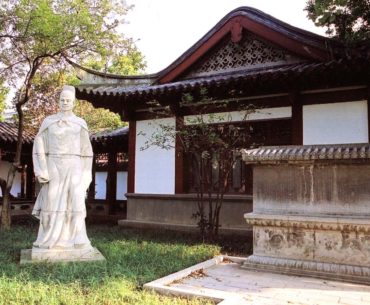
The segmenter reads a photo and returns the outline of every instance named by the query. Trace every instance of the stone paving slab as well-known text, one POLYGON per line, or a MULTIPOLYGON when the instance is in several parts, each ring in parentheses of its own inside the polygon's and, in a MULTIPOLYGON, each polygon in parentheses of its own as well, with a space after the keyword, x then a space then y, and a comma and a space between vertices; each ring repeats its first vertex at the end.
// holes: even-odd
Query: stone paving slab
POLYGON ((343 305, 370 305, 370 286, 305 277, 295 276, 247 270, 240 267, 244 259, 233 257, 220 256, 144 285, 144 289, 151 289, 163 294, 191 297, 201 297, 213 300, 220 305, 242 305, 246 304, 261 305, 278 305, 282 304, 291 305, 328 305, 332 304, 343 305))

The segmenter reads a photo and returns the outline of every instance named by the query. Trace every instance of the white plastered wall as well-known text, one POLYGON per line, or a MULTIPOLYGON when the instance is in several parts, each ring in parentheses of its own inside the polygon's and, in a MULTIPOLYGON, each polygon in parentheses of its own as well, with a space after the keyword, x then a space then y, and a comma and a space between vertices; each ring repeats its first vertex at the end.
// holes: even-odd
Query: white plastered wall
POLYGON ((303 106, 303 145, 322 144, 336 144, 359 143, 368 142, 368 126, 367 103, 366 101, 353 101, 355 102, 350 102, 310 105, 303 106))
POLYGON ((158 194, 174 194, 175 188, 175 152, 173 139, 168 139, 169 149, 165 149, 151 145, 146 150, 146 142, 151 139, 152 135, 160 132, 162 123, 163 124, 170 127, 175 128, 176 122, 175 118, 164 118, 166 119, 161 119, 138 121, 136 123, 136 136, 135 159, 135 193, 158 194))
POLYGON ((117 180, 116 199, 119 200, 125 200, 127 199, 125 195, 127 192, 127 172, 125 171, 120 171, 118 172, 117 173, 117 180))
MULTIPOLYGON (((15 179, 14 177, 13 185, 11 189, 11 195, 15 196, 13 197, 18 197, 18 193, 22 192, 21 191, 21 173, 17 172, 16 171, 15 179)), ((4 179, 5 181, 7 178, 8 172, 11 165, 11 163, 9 162, 4 161, 0 161, 0 178, 4 179)), ((1 189, 0 190, 0 196, 2 196, 3 195, 1 189)), ((26 181, 25 183, 25 188, 26 186, 26 181)))
MULTIPOLYGON (((207 114, 203 115, 202 121, 206 123, 221 123, 228 122, 247 121, 266 120, 271 119, 288 118, 292 116, 292 111, 291 107, 276 107, 274 108, 268 108, 258 109, 254 112, 249 114, 244 111, 222 112, 221 113, 207 114)), ((185 121, 184 119, 186 125, 196 124, 200 122, 200 115, 190 115, 185 117, 185 121)))
POLYGON ((106 199, 106 188, 107 172, 96 172, 95 175, 95 199, 106 199))

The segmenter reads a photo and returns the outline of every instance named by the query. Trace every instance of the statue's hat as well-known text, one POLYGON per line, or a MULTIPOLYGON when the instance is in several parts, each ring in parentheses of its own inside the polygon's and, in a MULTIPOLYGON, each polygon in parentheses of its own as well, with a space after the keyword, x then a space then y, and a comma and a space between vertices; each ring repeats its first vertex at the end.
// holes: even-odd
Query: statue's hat
POLYGON ((71 92, 74 96, 75 94, 75 87, 67 85, 64 85, 62 89, 62 93, 64 91, 71 92))

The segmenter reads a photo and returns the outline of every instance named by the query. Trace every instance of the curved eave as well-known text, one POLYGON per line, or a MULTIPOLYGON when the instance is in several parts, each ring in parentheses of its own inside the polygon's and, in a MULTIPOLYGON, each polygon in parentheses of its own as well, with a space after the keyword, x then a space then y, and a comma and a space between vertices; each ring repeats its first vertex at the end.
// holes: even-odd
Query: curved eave
POLYGON ((337 41, 301 29, 288 24, 259 10, 249 7, 239 7, 228 14, 216 24, 213 28, 177 59, 166 68, 156 73, 151 74, 126 76, 96 71, 79 65, 69 60, 69 63, 81 70, 107 81, 114 80, 118 83, 127 82, 145 82, 148 84, 161 84, 168 83, 173 81, 215 45, 226 35, 230 33, 234 36, 238 34, 240 27, 259 36, 268 41, 310 60, 318 60, 323 61, 331 59, 335 53, 342 53, 343 46, 337 41))
POLYGON ((266 90, 268 83, 272 87, 277 87, 285 83, 303 88, 311 86, 315 87, 336 85, 340 86, 361 83, 368 84, 370 77, 370 62, 361 60, 350 61, 342 60, 333 60, 328 62, 302 63, 291 65, 256 71, 243 71, 238 73, 186 80, 140 88, 128 89, 124 87, 111 89, 109 87, 89 88, 78 88, 76 92, 78 96, 82 97, 96 104, 110 109, 120 107, 117 103, 125 102, 125 103, 140 99, 142 101, 153 99, 160 100, 161 96, 169 96, 175 94, 179 95, 206 87, 211 90, 212 88, 232 86, 245 86, 244 94, 266 90), (114 105, 110 102, 106 106, 100 97, 115 97, 114 105))
POLYGON ((260 37, 307 59, 324 61, 330 59, 334 53, 342 49, 342 45, 336 41, 292 26, 256 9, 248 7, 241 7, 234 10, 227 15, 197 42, 169 66, 163 70, 159 72, 157 83, 166 83, 172 81, 187 69, 216 44, 226 35, 230 33, 234 36, 237 35, 241 28, 253 33, 260 37))
POLYGON ((74 67, 81 70, 93 75, 99 76, 103 78, 111 79, 126 80, 150 80, 154 81, 159 75, 159 73, 148 74, 138 75, 124 75, 109 73, 97 71, 80 65, 74 62, 67 58, 66 57, 66 61, 74 67))

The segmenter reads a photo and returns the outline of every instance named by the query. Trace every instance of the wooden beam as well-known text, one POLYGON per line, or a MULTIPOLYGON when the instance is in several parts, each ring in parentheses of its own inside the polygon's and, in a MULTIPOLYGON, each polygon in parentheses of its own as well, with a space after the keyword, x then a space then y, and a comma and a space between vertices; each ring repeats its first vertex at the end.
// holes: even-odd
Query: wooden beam
POLYGON ((27 163, 26 174, 26 198, 30 200, 31 200, 34 198, 35 194, 35 182, 33 170, 33 163, 31 158, 27 163))
POLYGON ((296 92, 292 92, 289 96, 291 101, 292 107, 292 143, 290 144, 297 145, 303 145, 303 109, 302 104, 300 99, 300 95, 296 92))
POLYGON ((128 165, 128 185, 127 187, 128 193, 134 193, 135 191, 135 164, 136 144, 136 121, 130 121, 129 124, 129 139, 128 160, 129 158, 128 165))
POLYGON ((25 194, 26 178, 26 174, 25 165, 22 165, 21 170, 21 198, 25 198, 25 194))
POLYGON ((92 180, 89 187, 88 192, 88 201, 92 202, 95 198, 95 184, 96 166, 96 155, 95 153, 93 157, 92 170, 92 180))
MULTIPOLYGON (((176 134, 175 151, 175 194, 180 194, 184 193, 184 157, 183 148, 180 137, 176 134)), ((183 128, 184 124, 184 118, 182 117, 176 117, 176 130, 180 130, 183 128)))
POLYGON ((363 100, 367 99, 367 88, 356 88, 352 89, 350 88, 345 90, 337 90, 321 92, 313 92, 311 93, 303 91, 300 95, 301 104, 305 105, 318 104, 333 103, 363 100))
POLYGON ((106 198, 109 205, 109 213, 112 214, 115 210, 116 199, 117 183, 117 153, 115 152, 109 152, 108 155, 108 166, 107 181, 106 198))

